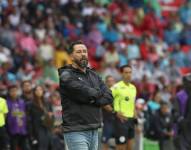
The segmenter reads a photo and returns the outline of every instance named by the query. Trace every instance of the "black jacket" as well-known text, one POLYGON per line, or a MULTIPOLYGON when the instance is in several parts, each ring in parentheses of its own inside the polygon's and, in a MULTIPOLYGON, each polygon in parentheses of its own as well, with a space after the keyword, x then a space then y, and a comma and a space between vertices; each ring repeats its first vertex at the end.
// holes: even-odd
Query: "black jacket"
POLYGON ((153 124, 159 139, 160 140, 165 140, 170 138, 167 134, 167 132, 169 132, 173 130, 173 121, 171 113, 166 114, 162 114, 160 110, 158 111, 157 111, 154 117, 153 124))
POLYGON ((86 73, 83 72, 70 66, 66 66, 58 69, 60 80, 60 94, 62 99, 63 117, 63 122, 64 132, 79 131, 81 131, 95 129, 100 128, 102 119, 101 115, 102 115, 100 106, 108 104, 111 104, 113 100, 111 92, 105 85, 101 79, 94 71, 89 68, 87 68, 86 73))

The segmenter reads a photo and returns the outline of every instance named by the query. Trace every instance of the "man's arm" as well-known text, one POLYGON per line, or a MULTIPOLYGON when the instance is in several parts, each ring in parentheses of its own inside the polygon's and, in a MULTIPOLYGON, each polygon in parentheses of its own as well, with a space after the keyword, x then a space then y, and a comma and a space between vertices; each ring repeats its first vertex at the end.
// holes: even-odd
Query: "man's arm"
POLYGON ((116 117, 122 122, 128 121, 127 120, 127 118, 122 114, 124 113, 120 112, 120 103, 118 98, 116 98, 118 95, 118 91, 117 87, 113 87, 112 90, 112 94, 114 98, 113 104, 114 106, 114 110, 116 114, 116 117))
POLYGON ((118 97, 117 99, 118 93, 118 91, 117 86, 116 88, 115 86, 111 88, 112 92, 112 95, 114 99, 113 104, 113 108, 114 106, 115 111, 119 112, 120 110, 120 103, 118 97))
POLYGON ((114 111, 111 105, 109 104, 102 106, 103 109, 108 112, 112 112, 110 113, 114 112, 114 111))
POLYGON ((60 79, 60 83, 61 89, 59 90, 62 90, 62 86, 65 89, 66 93, 65 93, 67 97, 69 97, 73 100, 77 102, 90 104, 95 102, 97 98, 98 98, 102 96, 102 92, 98 89, 93 88, 89 87, 79 80, 75 79, 69 71, 64 71, 60 73, 59 72, 60 79))
POLYGON ((111 90, 107 87, 100 77, 98 77, 99 82, 99 86, 101 93, 102 91, 102 96, 97 99, 95 103, 100 106, 111 105, 113 102, 113 98, 111 90))

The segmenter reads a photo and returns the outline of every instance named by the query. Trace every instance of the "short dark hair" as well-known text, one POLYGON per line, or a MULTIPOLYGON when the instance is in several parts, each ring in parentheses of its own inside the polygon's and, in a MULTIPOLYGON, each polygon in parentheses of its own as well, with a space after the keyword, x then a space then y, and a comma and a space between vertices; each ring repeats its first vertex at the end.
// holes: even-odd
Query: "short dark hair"
POLYGON ((85 44, 80 40, 76 41, 73 41, 69 46, 67 50, 67 51, 70 55, 74 50, 74 46, 80 44, 85 44))
POLYGON ((19 87, 15 84, 12 84, 8 85, 8 91, 9 91, 13 89, 18 88, 19 87))
POLYGON ((28 83, 32 84, 31 80, 23 80, 21 83, 21 87, 23 87, 25 83, 28 83))
POLYGON ((128 64, 120 66, 119 70, 120 68, 120 72, 123 72, 124 68, 131 68, 132 70, 132 67, 128 64))
POLYGON ((112 75, 108 75, 105 77, 105 81, 106 81, 110 78, 114 78, 113 77, 112 75))
POLYGON ((167 102, 163 101, 161 102, 160 103, 160 110, 165 107, 168 107, 169 110, 169 104, 167 102))

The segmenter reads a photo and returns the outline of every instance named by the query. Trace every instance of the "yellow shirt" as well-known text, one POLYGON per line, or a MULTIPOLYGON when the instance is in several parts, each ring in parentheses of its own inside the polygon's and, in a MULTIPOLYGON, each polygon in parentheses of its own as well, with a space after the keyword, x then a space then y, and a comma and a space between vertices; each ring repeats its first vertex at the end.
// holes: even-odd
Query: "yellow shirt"
POLYGON ((55 54, 54 58, 56 67, 59 68, 67 64, 71 64, 72 63, 70 58, 68 54, 66 54, 68 53, 63 50, 57 50, 56 52, 55 50, 55 54))
POLYGON ((124 116, 129 118, 133 118, 134 116, 135 109, 135 105, 136 93, 137 93, 136 88, 133 84, 129 83, 128 85, 123 82, 124 81, 120 81, 117 83, 111 88, 113 97, 114 97, 114 109, 115 111, 123 113, 124 116))
POLYGON ((8 110, 6 100, 0 97, 0 127, 1 127, 5 125, 5 116, 4 115, 8 113, 8 110))

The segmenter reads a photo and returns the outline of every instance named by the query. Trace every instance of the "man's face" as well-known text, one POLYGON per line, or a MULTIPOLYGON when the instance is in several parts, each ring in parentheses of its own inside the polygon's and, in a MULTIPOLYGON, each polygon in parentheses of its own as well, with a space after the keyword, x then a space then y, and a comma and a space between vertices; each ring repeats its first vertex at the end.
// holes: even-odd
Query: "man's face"
POLYGON ((131 81, 132 71, 133 70, 129 67, 125 67, 124 69, 123 67, 122 75, 123 79, 128 82, 131 81))
POLYGON ((76 44, 75 46, 74 44, 72 55, 71 53, 71 58, 74 63, 76 64, 81 68, 86 68, 88 64, 88 56, 87 47, 83 44, 76 44))
POLYGON ((30 93, 32 90, 32 86, 30 82, 25 82, 23 85, 23 92, 26 93, 30 93))
POLYGON ((12 87, 9 91, 10 96, 13 100, 17 98, 18 96, 18 90, 15 86, 13 89, 12 87))
POLYGON ((161 110, 162 114, 168 114, 169 113, 169 109, 168 105, 163 105, 162 107, 161 105, 161 110))
POLYGON ((115 79, 112 77, 108 77, 106 81, 106 85, 110 88, 111 87, 115 84, 115 79))

